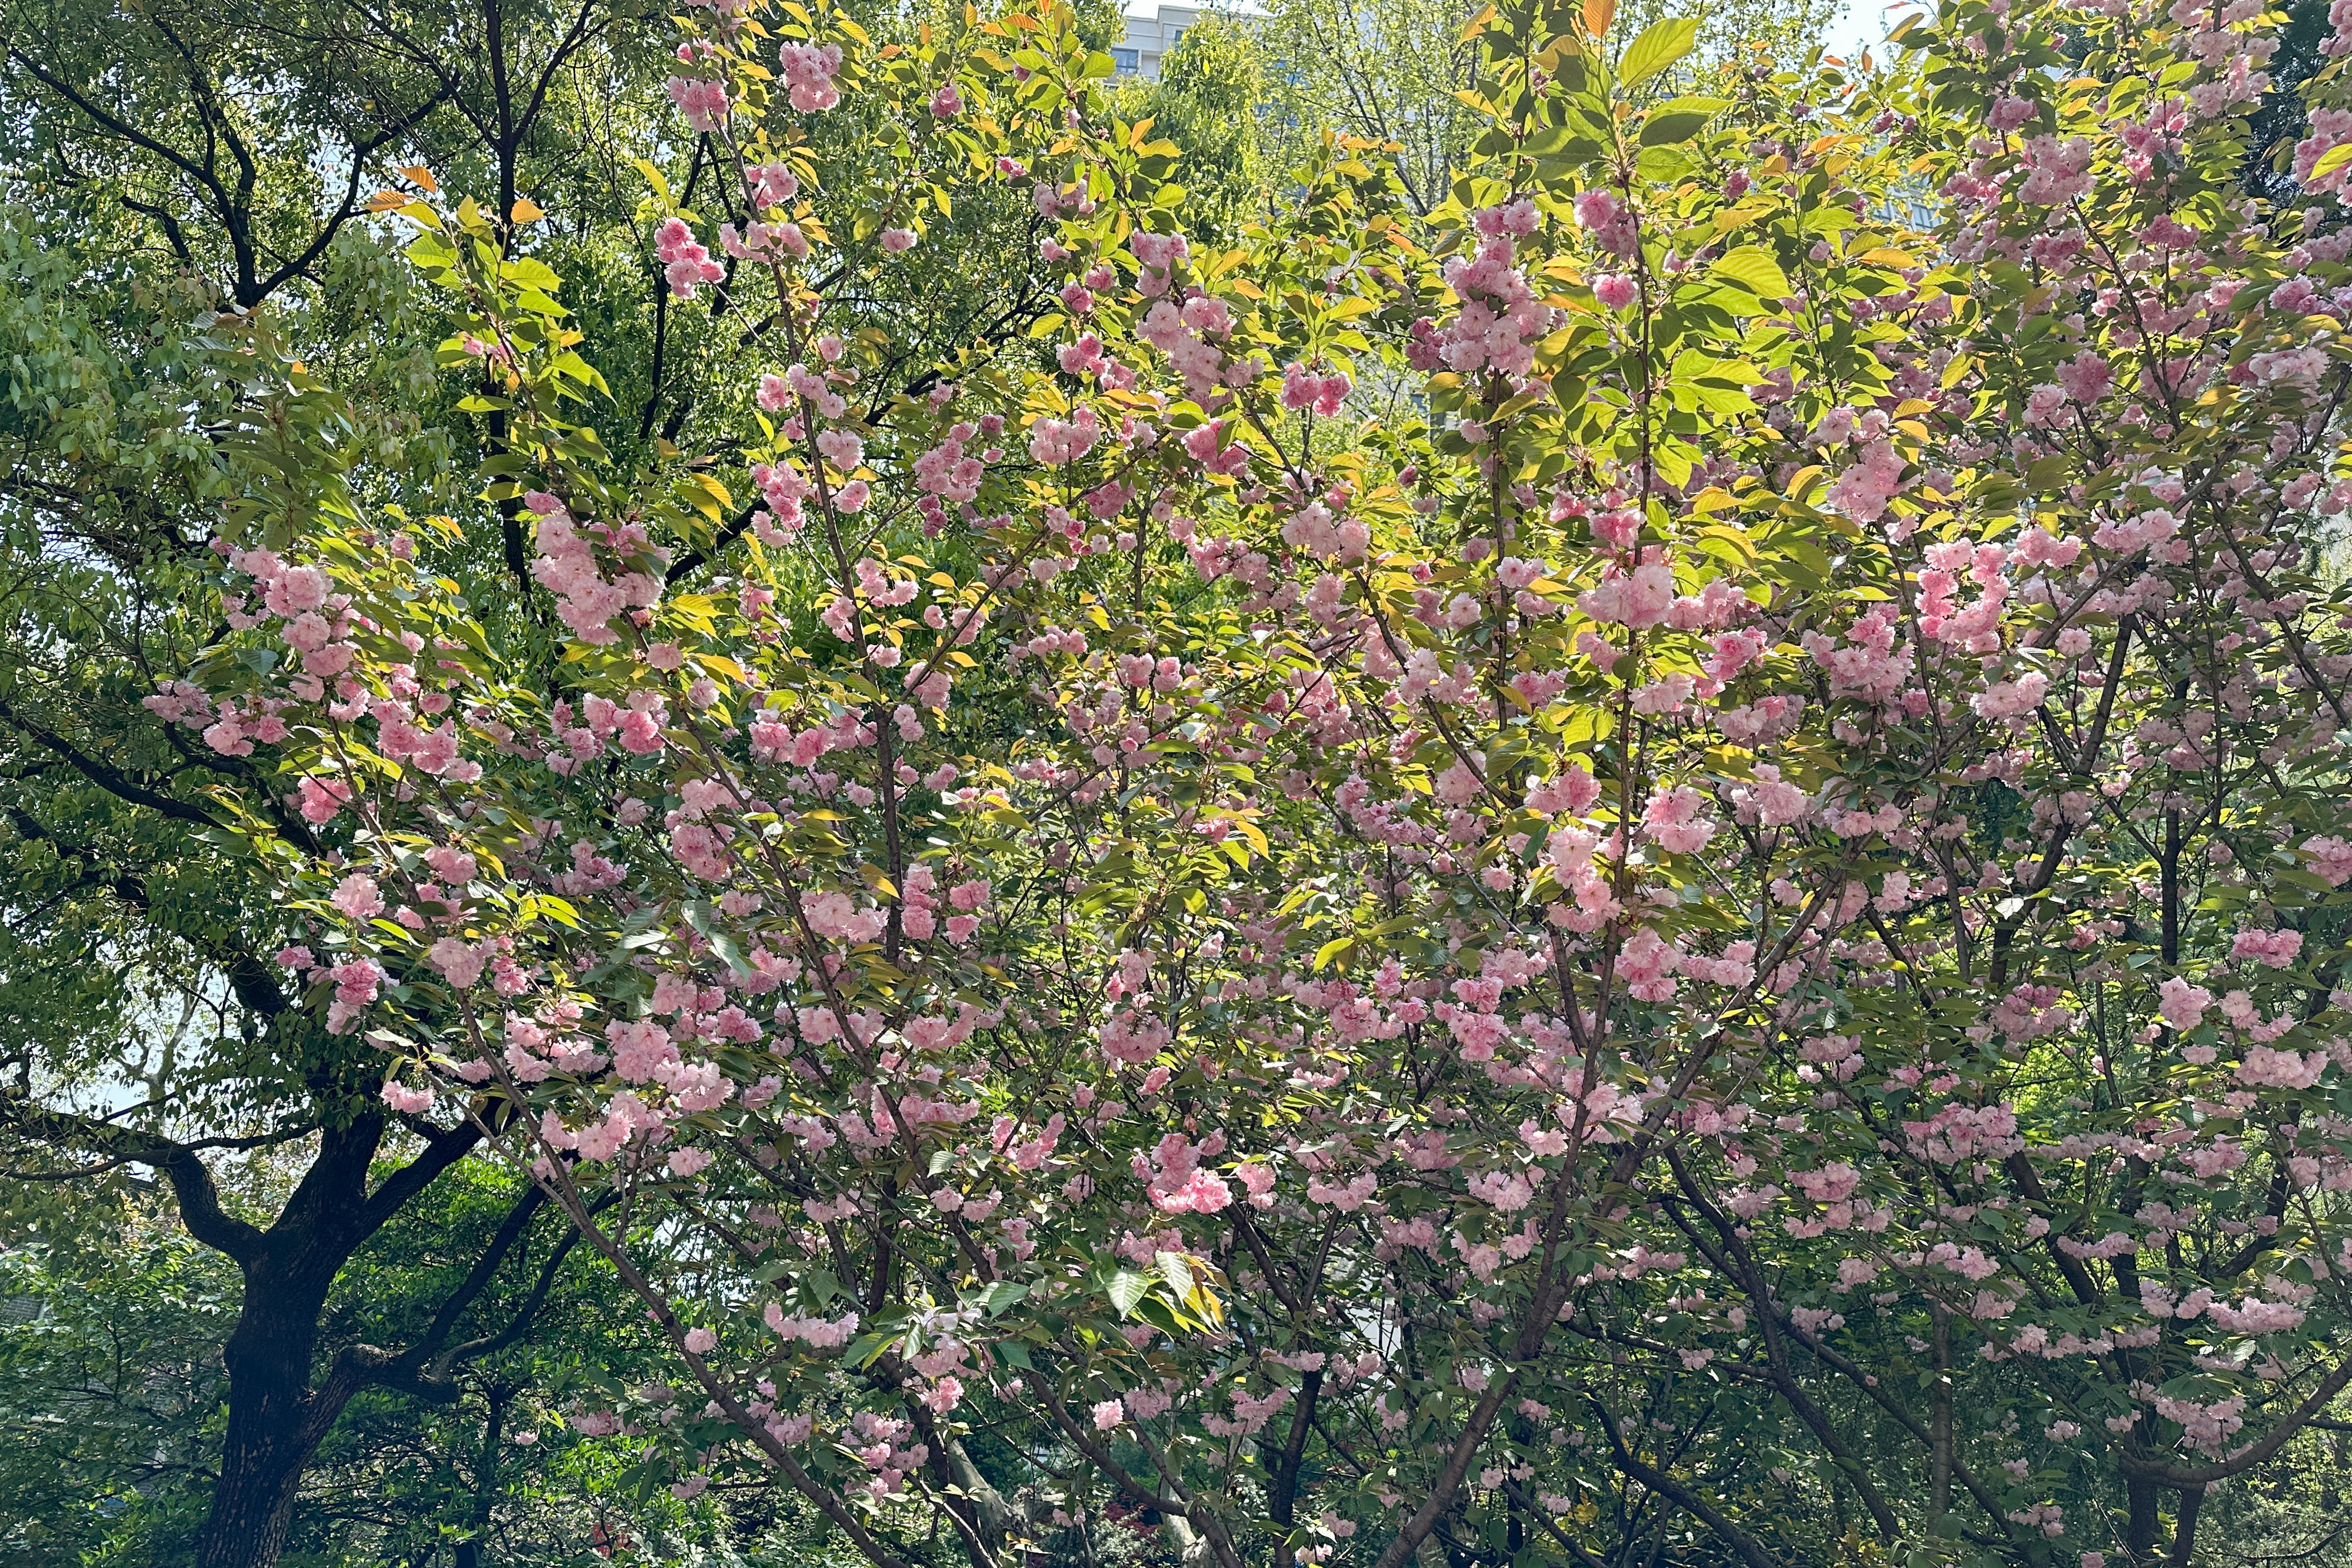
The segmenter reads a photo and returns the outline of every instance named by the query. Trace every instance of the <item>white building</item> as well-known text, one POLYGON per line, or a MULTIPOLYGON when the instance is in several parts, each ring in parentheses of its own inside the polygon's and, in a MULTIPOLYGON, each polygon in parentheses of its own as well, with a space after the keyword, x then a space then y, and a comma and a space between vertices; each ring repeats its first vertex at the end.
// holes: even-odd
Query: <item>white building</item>
POLYGON ((1110 51, 1118 74, 1157 80, 1160 75, 1162 59, 1186 30, 1204 16, 1213 14, 1247 17, 1264 14, 1256 5, 1195 5, 1140 0, 1125 12, 1125 36, 1110 51))

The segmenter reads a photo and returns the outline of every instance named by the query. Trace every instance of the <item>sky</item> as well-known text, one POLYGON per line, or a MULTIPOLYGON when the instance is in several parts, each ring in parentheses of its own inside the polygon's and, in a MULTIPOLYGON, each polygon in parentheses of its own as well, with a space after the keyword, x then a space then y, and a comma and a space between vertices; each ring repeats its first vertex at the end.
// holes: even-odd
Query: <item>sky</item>
MULTIPOLYGON (((1906 13, 1925 8, 1919 0, 1842 0, 1841 9, 1829 26, 1827 36, 1829 51, 1849 60, 1883 40, 1885 31, 1906 13)), ((1124 8, 1128 15, 1148 17, 1157 16, 1160 0, 1129 0, 1124 8)), ((1226 0, 1223 7, 1250 14, 1262 8, 1252 0, 1226 0)), ((1214 0, 1181 0, 1187 5, 1205 8, 1214 0)))
POLYGON ((1839 12, 1829 26, 1825 40, 1829 51, 1851 61, 1863 51, 1882 42, 1887 30, 1906 14, 1924 8, 1916 0, 1897 0, 1894 5, 1883 0, 1843 0, 1839 12))

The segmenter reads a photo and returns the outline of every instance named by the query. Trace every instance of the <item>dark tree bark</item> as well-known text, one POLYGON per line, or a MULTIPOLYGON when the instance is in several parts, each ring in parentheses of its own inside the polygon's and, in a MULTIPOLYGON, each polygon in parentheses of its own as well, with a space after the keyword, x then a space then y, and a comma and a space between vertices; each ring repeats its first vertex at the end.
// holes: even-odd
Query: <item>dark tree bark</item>
POLYGON ((499 1446, 503 1435, 506 1412, 516 1390, 505 1383, 492 1383, 488 1392, 488 1406, 479 1460, 474 1481, 472 1514, 467 1533, 454 1548, 454 1568, 481 1568, 483 1545, 500 1486, 501 1455, 499 1446))
POLYGON ((394 1215, 476 1146, 479 1134, 470 1120, 445 1131, 419 1125, 425 1147, 371 1187, 369 1176, 390 1125, 382 1114, 363 1114, 320 1132, 320 1150, 278 1215, 266 1229, 227 1210, 201 1152, 281 1144, 309 1130, 299 1126, 259 1136, 183 1142, 13 1102, 0 1103, 0 1124, 29 1144, 100 1157, 94 1171, 142 1163, 169 1181, 188 1234, 236 1263, 244 1284, 238 1319, 223 1349, 227 1413, 213 1500, 194 1552, 195 1568, 270 1568, 283 1552, 305 1468, 354 1394, 378 1385, 440 1403, 457 1395, 445 1375, 449 1363, 513 1343, 544 1299, 569 1246, 555 1249, 515 1320, 497 1333, 449 1349, 449 1334, 520 1240, 544 1197, 535 1186, 526 1191, 462 1283, 443 1301, 419 1343, 398 1354, 364 1344, 346 1345, 320 1375, 321 1327, 330 1293, 347 1263, 394 1215))
MULTIPOLYGON (((388 115, 373 133, 352 132, 338 157, 347 172, 342 190, 328 192, 335 204, 298 248, 283 256, 268 248, 257 193, 262 185, 257 153, 241 134, 221 84, 215 81, 202 52, 181 37, 163 13, 143 8, 136 13, 184 68, 187 106, 202 131, 200 147, 171 145, 131 110, 104 99, 95 84, 75 81, 12 42, 5 47, 5 58, 83 115, 97 131, 134 150, 187 184, 228 248, 228 276, 218 280, 228 303, 242 312, 252 310, 296 277, 308 277, 343 226, 361 214, 360 186, 379 153, 396 142, 441 105, 439 93, 388 115), (234 166, 224 165, 220 154, 226 148, 234 166)), ((122 205, 158 217, 182 261, 194 265, 180 221, 162 205, 125 197, 122 205)))
POLYGON ((478 1135, 469 1124, 433 1136, 424 1151, 370 1191, 367 1179, 388 1127, 382 1116, 364 1116, 322 1133, 320 1152, 276 1221, 266 1231, 222 1213, 209 1174, 194 1154, 165 1154, 156 1162, 173 1184, 193 1236, 234 1259, 245 1282, 239 1319, 223 1351, 228 1383, 228 1415, 213 1506, 196 1548, 196 1568, 268 1568, 283 1551, 303 1470, 351 1397, 370 1382, 396 1380, 402 1359, 360 1351, 344 1354, 315 1387, 312 1379, 323 1312, 335 1280, 350 1259, 394 1213, 472 1148, 478 1135))

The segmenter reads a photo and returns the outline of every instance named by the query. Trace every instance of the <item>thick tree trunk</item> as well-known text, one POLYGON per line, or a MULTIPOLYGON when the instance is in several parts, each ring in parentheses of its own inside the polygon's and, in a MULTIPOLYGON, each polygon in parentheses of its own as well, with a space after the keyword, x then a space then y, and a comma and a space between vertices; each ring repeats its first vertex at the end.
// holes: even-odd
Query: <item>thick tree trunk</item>
POLYGON ((304 1469, 336 1413, 322 1410, 310 1380, 325 1291, 349 1251, 330 1247, 305 1249, 281 1261, 274 1248, 246 1270, 244 1301, 237 1326, 223 1351, 229 1388, 227 1422, 214 1502, 196 1551, 196 1568, 271 1568, 284 1549, 304 1469))
POLYGON ((1935 1380, 1930 1397, 1930 1450, 1928 1458, 1927 1521, 1930 1531, 1949 1511, 1955 1448, 1953 1416, 1954 1388, 1950 1353, 1950 1312, 1939 1303, 1931 1303, 1935 1380))
POLYGON ((2133 1473, 2126 1477, 2127 1511, 2126 1542, 2127 1557, 2134 1563, 2153 1563, 2159 1540, 2159 1490, 2154 1477, 2133 1473))
POLYGON ((2197 1533, 2197 1523, 2207 1488, 2200 1485, 2184 1488, 2180 1492, 2173 1544, 2168 1568, 2192 1568, 2197 1533))
POLYGON ((501 1484, 501 1445, 506 1411, 512 1391, 503 1385, 494 1385, 489 1392, 480 1457, 474 1482, 473 1508, 466 1536, 454 1546, 454 1568, 481 1568, 483 1544, 501 1484))
POLYGON ((371 1115, 323 1132, 318 1155, 273 1224, 265 1231, 224 1212, 203 1164, 184 1148, 156 1161, 173 1182, 192 1236, 235 1259, 243 1277, 243 1296, 237 1324, 223 1349, 229 1404, 218 1479, 194 1557, 194 1568, 272 1568, 284 1551, 305 1467, 364 1376, 360 1362, 344 1359, 316 1387, 311 1384, 322 1313, 334 1281, 348 1260, 395 1211, 473 1146, 476 1135, 468 1125, 443 1134, 415 1159, 370 1191, 369 1169, 383 1143, 384 1123, 371 1115))
POLYGON ((243 1441, 233 1436, 223 1456, 222 1472, 196 1553, 196 1568, 271 1568, 284 1549, 306 1458, 261 1442, 243 1441))

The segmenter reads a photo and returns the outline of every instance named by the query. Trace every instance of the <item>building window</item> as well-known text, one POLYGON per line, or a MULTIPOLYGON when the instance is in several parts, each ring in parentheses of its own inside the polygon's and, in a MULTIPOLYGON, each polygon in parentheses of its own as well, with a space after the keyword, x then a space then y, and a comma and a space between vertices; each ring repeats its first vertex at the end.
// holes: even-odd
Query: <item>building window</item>
POLYGON ((1137 48, 1114 47, 1110 51, 1116 70, 1124 73, 1134 73, 1139 69, 1140 57, 1137 48))

